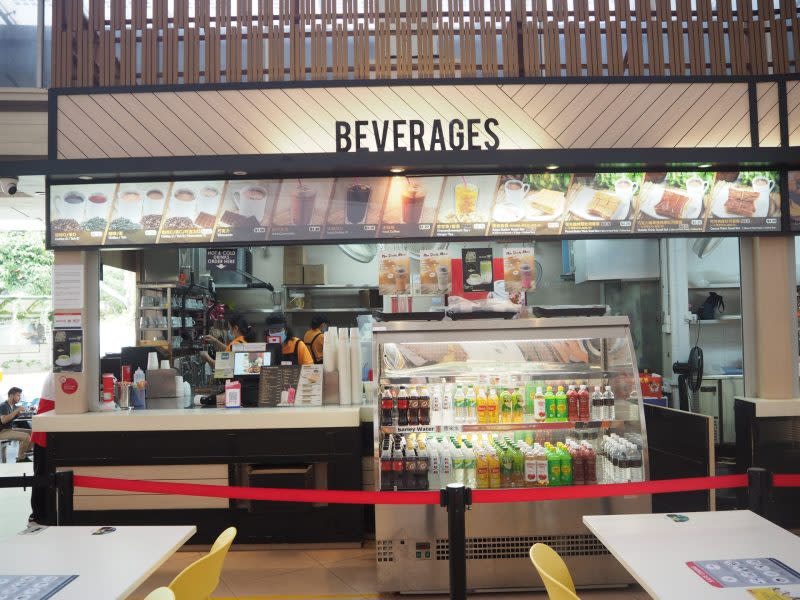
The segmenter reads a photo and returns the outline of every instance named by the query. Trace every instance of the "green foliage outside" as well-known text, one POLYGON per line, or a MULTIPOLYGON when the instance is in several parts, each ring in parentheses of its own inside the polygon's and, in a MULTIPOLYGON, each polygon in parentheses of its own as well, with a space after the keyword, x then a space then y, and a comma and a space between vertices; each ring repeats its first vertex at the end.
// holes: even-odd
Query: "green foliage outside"
POLYGON ((8 231, 0 233, 0 295, 19 295, 50 296, 52 292, 52 277, 53 253, 45 248, 43 232, 8 231))

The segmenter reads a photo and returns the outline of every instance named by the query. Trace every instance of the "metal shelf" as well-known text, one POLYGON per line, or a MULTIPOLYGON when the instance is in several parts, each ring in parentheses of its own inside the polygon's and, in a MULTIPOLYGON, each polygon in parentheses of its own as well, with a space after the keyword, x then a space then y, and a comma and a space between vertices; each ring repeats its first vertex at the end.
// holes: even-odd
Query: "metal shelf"
POLYGON ((363 312, 367 313, 378 309, 364 308, 331 308, 327 309, 323 308, 309 308, 307 309, 286 309, 284 313, 344 313, 363 312))
POLYGON ((472 432, 497 432, 541 430, 567 430, 620 428, 630 421, 620 420, 604 420, 606 421, 550 422, 495 423, 491 424, 467 424, 416 426, 380 426, 380 431, 385 434, 424 433, 449 433, 472 432))
POLYGON ((732 322, 741 321, 742 317, 741 315, 729 315, 731 316, 722 317, 718 319, 712 319, 692 321, 688 324, 693 325, 705 325, 718 324, 728 322, 732 322))
POLYGON ((688 290, 703 290, 726 289, 738 289, 741 287, 739 283, 723 283, 719 284, 711 284, 703 286, 688 286, 688 290))
POLYGON ((298 284, 294 285, 290 284, 283 284, 283 287, 287 289, 305 289, 310 290, 314 289, 345 290, 359 290, 378 289, 378 286, 373 284, 362 285, 348 284, 321 284, 317 285, 311 284, 298 284))

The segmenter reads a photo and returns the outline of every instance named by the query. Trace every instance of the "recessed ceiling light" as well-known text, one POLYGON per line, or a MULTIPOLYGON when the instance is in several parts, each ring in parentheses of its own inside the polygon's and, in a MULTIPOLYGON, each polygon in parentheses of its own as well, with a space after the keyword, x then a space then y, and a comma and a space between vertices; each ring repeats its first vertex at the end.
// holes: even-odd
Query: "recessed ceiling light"
POLYGON ((248 174, 246 171, 238 170, 237 171, 233 171, 233 175, 238 176, 244 176, 248 174))
POLYGON ((88 181, 93 179, 93 177, 91 176, 86 175, 85 175, 78 176, 78 179, 88 181))
POLYGON ((34 193, 38 196, 46 196, 46 192, 42 191, 38 191, 34 193))
POLYGON ((399 174, 405 172, 405 168, 401 167, 393 167, 389 169, 391 173, 399 174))
POLYGON ((545 168, 548 170, 555 170, 559 168, 558 165, 547 165, 545 168))
POLYGON ((710 163, 702 163, 704 164, 699 164, 698 167, 699 168, 703 169, 712 167, 712 164, 710 163))

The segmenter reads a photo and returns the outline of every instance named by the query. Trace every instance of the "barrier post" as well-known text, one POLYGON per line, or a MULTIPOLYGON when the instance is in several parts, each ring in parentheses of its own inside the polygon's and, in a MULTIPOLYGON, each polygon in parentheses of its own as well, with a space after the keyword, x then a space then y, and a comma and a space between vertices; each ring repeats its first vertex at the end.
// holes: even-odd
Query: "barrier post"
POLYGON ((55 482, 57 494, 57 525, 71 525, 73 522, 73 505, 74 483, 72 471, 55 472, 55 482))
POLYGON ((748 478, 748 496, 749 510, 763 517, 768 518, 768 505, 772 484, 772 477, 770 472, 763 468, 752 467, 747 470, 748 478))
POLYGON ((451 483, 441 490, 440 507, 447 507, 448 517, 449 573, 450 600, 466 600, 466 542, 465 519, 466 509, 472 502, 471 489, 459 483, 451 483))

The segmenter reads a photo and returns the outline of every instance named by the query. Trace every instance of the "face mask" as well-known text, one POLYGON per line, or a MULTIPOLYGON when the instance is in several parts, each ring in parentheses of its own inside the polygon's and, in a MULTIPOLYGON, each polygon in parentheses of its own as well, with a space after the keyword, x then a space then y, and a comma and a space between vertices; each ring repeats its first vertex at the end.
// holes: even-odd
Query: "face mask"
POLYGON ((279 331, 275 331, 269 332, 269 335, 279 337, 281 341, 281 345, 286 343, 287 335, 285 330, 281 330, 279 331))

